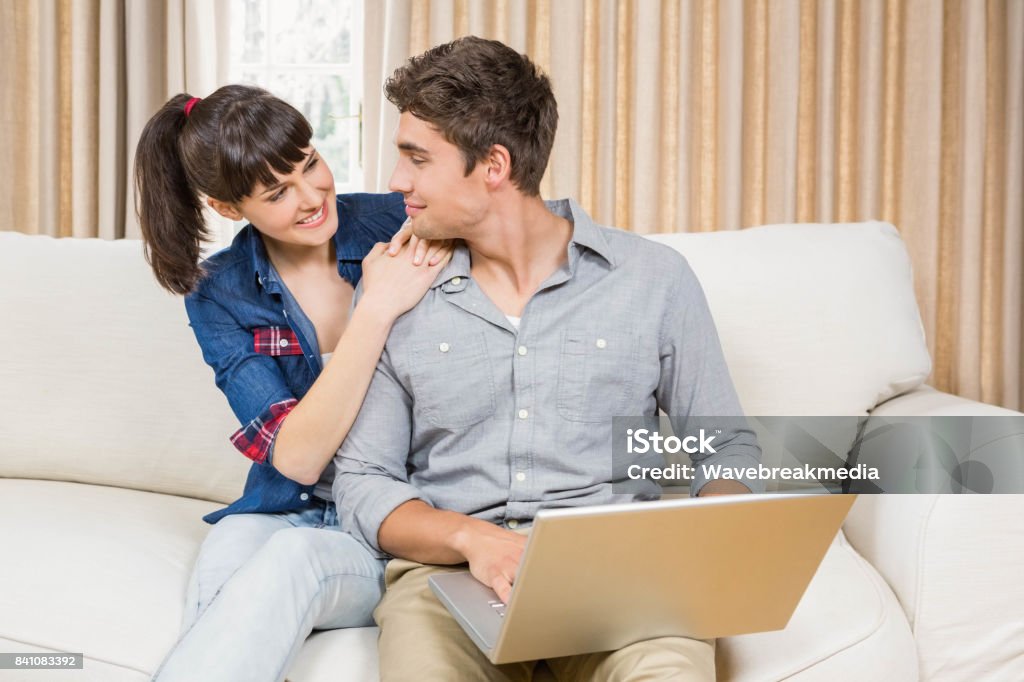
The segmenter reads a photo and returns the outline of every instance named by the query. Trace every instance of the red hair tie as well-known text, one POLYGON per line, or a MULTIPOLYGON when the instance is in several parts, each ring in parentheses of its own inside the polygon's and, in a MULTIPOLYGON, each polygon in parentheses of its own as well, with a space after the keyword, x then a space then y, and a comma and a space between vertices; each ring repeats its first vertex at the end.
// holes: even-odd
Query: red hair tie
POLYGON ((189 116, 193 108, 201 99, 197 97, 193 97, 184 105, 184 112, 186 116, 189 116))

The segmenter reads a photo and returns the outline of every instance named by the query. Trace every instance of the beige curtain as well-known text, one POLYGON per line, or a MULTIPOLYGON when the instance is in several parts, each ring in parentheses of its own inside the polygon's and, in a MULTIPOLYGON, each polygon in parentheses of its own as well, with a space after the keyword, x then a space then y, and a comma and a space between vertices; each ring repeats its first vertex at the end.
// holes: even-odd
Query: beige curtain
POLYGON ((0 0, 0 135, 0 228, 57 236, 118 238, 138 236, 129 177, 133 152, 144 123, 171 95, 185 90, 205 95, 226 80, 227 6, 223 0, 0 0))
POLYGON ((497 38, 528 54, 551 75, 560 109, 559 130, 543 190, 545 196, 575 196, 598 220, 639 232, 737 229, 758 224, 883 219, 899 227, 915 265, 916 289, 935 367, 930 383, 943 390, 1016 409, 1024 408, 1024 369, 1021 364, 1024 251, 1024 0, 386 0, 367 4, 365 140, 368 185, 383 191, 396 155, 390 144, 398 115, 378 94, 384 78, 408 56, 465 33, 497 38))

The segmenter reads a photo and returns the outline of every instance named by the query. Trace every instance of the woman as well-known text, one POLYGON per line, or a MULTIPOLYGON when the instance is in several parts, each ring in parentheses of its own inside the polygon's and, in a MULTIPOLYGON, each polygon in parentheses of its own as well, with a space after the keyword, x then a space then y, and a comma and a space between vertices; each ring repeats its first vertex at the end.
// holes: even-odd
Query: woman
POLYGON ((181 636, 154 679, 281 680, 310 630, 368 625, 381 592, 383 564, 339 528, 332 498, 333 456, 355 419, 393 320, 418 302, 451 255, 446 245, 419 242, 399 229, 405 217, 402 195, 335 195, 333 174, 311 144, 312 128, 295 108, 257 87, 226 86, 204 99, 177 94, 149 121, 140 139, 135 164, 139 216, 148 260, 160 285, 185 297, 186 310, 205 359, 241 424, 231 442, 253 462, 241 499, 204 519, 215 524, 201 548, 190 583, 181 636), (204 203, 226 218, 249 221, 229 247, 199 265, 200 248, 208 234, 203 217, 204 203), (349 315, 355 288, 361 281, 363 292, 349 315))

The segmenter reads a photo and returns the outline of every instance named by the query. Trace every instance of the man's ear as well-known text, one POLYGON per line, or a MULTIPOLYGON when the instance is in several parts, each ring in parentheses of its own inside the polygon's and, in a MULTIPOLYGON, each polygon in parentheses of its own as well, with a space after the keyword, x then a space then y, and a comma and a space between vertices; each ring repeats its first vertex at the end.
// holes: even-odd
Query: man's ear
POLYGON ((510 178, 511 170, 511 158, 508 149, 502 145, 494 143, 491 147, 486 158, 482 162, 486 168, 486 173, 485 180, 489 187, 495 189, 510 178))
POLYGON ((207 200, 208 205, 212 208, 219 214, 224 217, 234 221, 238 221, 243 220, 243 216, 233 204, 232 204, 208 197, 207 200))

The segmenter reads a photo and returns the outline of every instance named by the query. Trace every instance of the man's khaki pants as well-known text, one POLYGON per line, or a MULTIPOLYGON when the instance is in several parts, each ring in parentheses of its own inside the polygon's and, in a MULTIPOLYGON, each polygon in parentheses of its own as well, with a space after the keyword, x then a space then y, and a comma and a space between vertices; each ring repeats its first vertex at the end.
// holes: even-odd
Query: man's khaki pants
MULTIPOLYGON (((385 574, 386 593, 373 615, 381 629, 379 641, 380 675, 382 682, 485 680, 515 681, 532 679, 535 662, 512 663, 498 666, 491 664, 431 591, 427 582, 430 575, 459 569, 430 565, 397 559, 388 564, 385 574)), ((679 637, 665 637, 637 643, 616 651, 549 659, 545 662, 557 679, 566 682, 579 680, 626 681, 671 680, 675 682, 711 682, 715 681, 714 640, 703 641, 679 637)))

